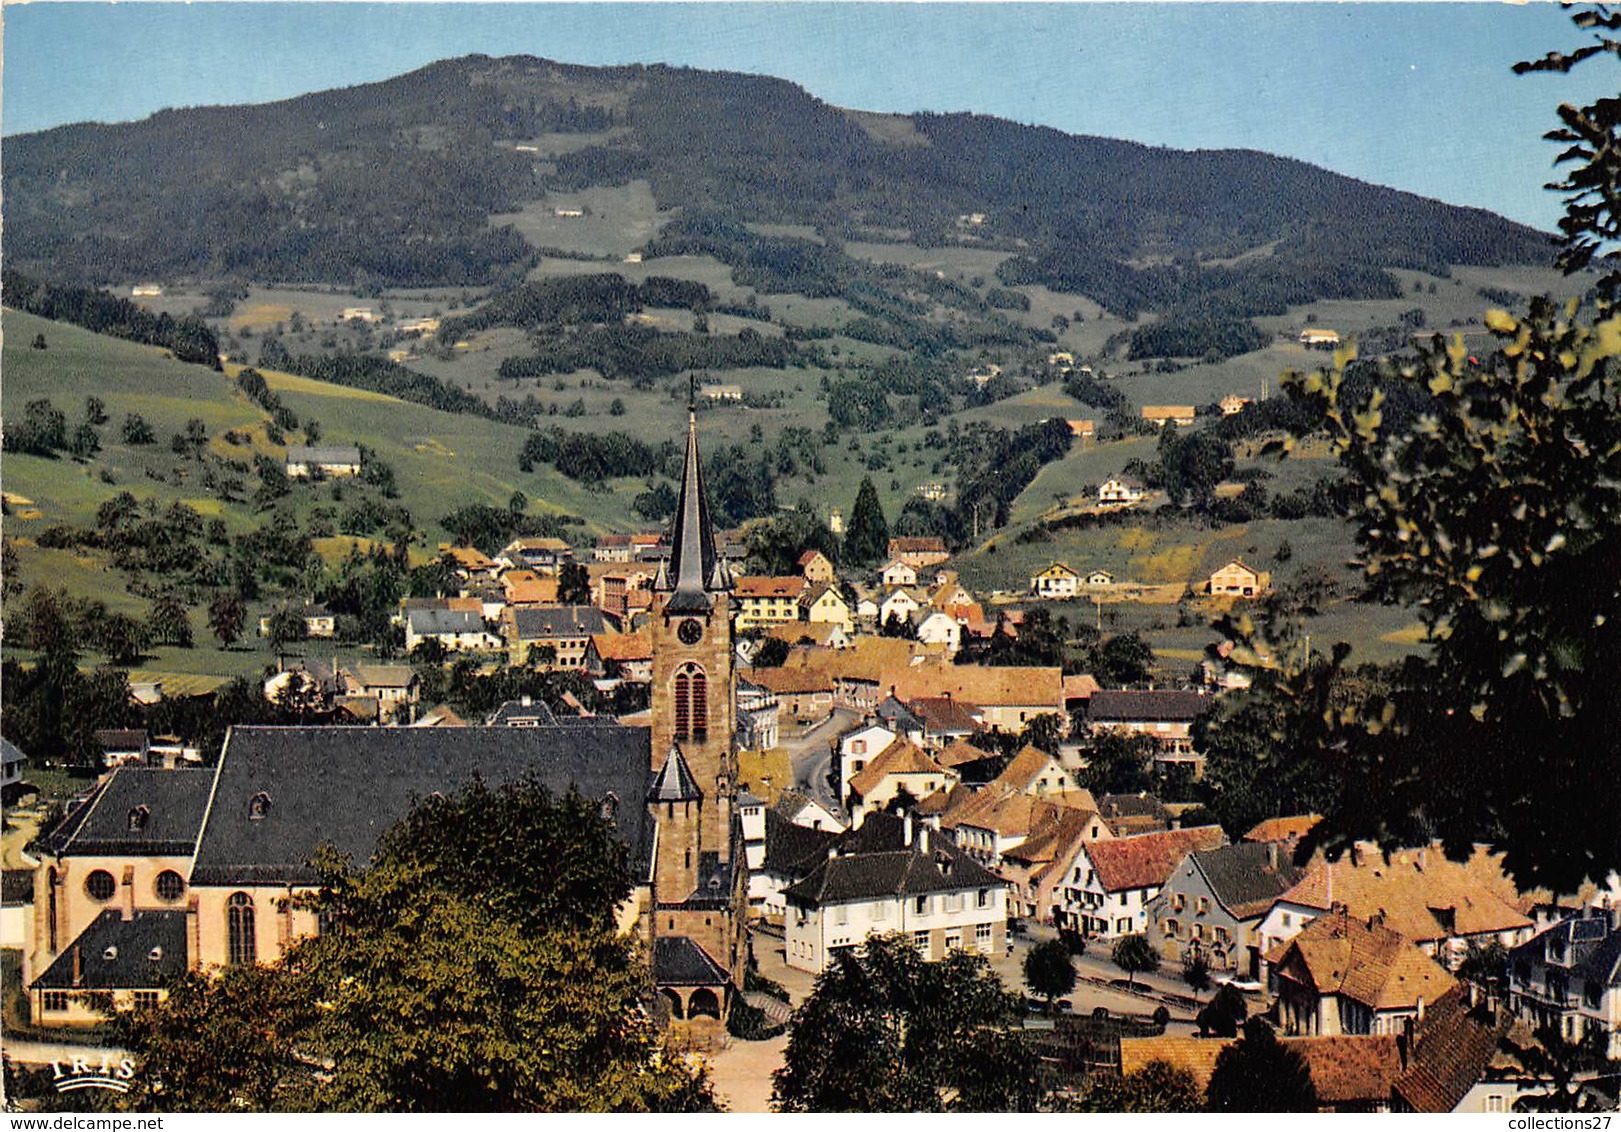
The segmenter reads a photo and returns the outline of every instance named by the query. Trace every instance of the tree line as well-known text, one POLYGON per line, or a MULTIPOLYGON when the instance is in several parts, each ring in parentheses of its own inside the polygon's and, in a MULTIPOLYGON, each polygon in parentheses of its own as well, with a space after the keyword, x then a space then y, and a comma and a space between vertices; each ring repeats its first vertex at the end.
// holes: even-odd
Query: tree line
POLYGON ((129 300, 92 287, 53 283, 7 268, 0 283, 6 305, 51 320, 69 323, 100 334, 167 349, 179 360, 221 370, 219 343, 211 329, 199 318, 187 315, 177 319, 166 312, 155 314, 129 300))

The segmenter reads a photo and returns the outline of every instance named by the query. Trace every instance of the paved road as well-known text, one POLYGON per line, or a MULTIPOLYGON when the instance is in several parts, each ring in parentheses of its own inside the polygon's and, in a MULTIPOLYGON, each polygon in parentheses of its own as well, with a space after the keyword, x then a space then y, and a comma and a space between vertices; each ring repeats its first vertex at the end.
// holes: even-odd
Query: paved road
POLYGON ((836 710, 827 718, 802 730, 784 731, 779 740, 779 748, 787 753, 797 789, 807 793, 825 806, 838 807, 839 803, 828 787, 827 780, 832 760, 830 745, 837 734, 846 729, 859 718, 856 712, 842 708, 836 710))

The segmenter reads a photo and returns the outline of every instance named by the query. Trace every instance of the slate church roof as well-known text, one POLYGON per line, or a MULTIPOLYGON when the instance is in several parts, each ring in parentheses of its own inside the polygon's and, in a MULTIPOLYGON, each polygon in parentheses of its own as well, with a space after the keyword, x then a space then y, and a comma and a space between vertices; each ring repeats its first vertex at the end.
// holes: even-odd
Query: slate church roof
POLYGON ((188 856, 193 852, 204 817, 214 774, 211 769, 164 769, 130 766, 117 768, 77 809, 69 813, 46 840, 52 853, 58 856, 188 856))
POLYGON ((645 805, 650 779, 649 732, 618 726, 566 725, 507 728, 236 727, 227 738, 196 857, 191 883, 204 885, 301 884, 315 880, 308 861, 317 847, 328 842, 357 864, 369 863, 379 838, 420 800, 435 793, 452 794, 477 778, 494 785, 532 778, 560 795, 573 785, 588 799, 614 798, 613 821, 629 847, 633 875, 645 878, 653 837, 645 805))
POLYGON ((100 990, 165 988, 187 970, 186 913, 179 910, 136 910, 131 919, 125 920, 116 909, 104 910, 69 947, 65 948, 41 976, 32 984, 33 988, 54 990, 80 988, 100 990), (75 953, 78 957, 79 979, 75 979, 75 953))

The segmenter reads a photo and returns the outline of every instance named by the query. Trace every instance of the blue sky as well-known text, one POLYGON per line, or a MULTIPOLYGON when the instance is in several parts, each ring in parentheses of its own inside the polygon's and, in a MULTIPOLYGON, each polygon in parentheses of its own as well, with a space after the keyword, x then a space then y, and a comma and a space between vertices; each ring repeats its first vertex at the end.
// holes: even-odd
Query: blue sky
POLYGON ((1085 133, 1185 148, 1247 147, 1300 158, 1349 175, 1458 203, 1482 206, 1548 229, 1561 212, 1558 197, 1543 190, 1557 147, 1543 139, 1560 101, 1588 102, 1619 87, 1614 62, 1596 59, 1570 76, 1512 76, 1512 62, 1576 44, 1580 34, 1554 4, 1416 3, 1292 4, 590 3, 64 3, 51 1, 5 7, 3 130, 8 135, 80 120, 131 121, 164 107, 262 101, 388 77, 435 60, 473 52, 535 55, 584 64, 657 62, 778 75, 837 105, 888 111, 973 111, 1085 133))

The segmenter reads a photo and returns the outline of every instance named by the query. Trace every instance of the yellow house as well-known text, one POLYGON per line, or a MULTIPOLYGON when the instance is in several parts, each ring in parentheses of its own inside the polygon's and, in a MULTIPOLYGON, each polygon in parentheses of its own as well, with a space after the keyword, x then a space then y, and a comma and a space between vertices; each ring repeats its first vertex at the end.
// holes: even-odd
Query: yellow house
POLYGON ((836 586, 825 584, 808 590, 800 599, 802 619, 812 623, 830 623, 838 625, 847 636, 855 631, 853 611, 836 586))
POLYGON ((800 576, 776 577, 738 577, 734 582, 733 599, 737 604, 736 629, 742 632, 800 619, 800 599, 808 587, 806 579, 800 576))
POLYGON ((815 550, 807 550, 799 558, 797 564, 805 580, 814 585, 828 584, 835 580, 835 569, 832 562, 822 552, 815 550))
POLYGON ((1248 566, 1239 558, 1228 562, 1211 574, 1208 584, 1209 592, 1214 596, 1255 597, 1265 593, 1270 588, 1270 573, 1256 570, 1248 566))

